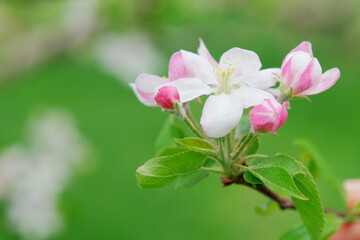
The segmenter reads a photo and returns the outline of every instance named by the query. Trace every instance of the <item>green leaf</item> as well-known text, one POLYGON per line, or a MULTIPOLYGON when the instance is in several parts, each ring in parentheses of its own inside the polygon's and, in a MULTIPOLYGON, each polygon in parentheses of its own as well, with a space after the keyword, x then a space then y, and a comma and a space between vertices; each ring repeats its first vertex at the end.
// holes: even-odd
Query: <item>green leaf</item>
POLYGON ((255 206, 255 212, 260 215, 263 216, 267 216, 275 212, 275 211, 279 209, 279 206, 277 202, 273 201, 270 201, 265 204, 261 206, 255 206))
MULTIPOLYGON (((325 217, 325 224, 324 228, 323 233, 320 238, 320 240, 325 240, 327 239, 337 231, 341 225, 342 221, 340 217, 334 216, 336 215, 327 214, 325 217)), ((310 240, 311 238, 304 224, 303 223, 297 225, 292 228, 281 237, 280 236, 280 240, 310 240)))
POLYGON ((176 146, 176 144, 174 140, 176 138, 183 138, 185 135, 184 131, 181 127, 176 121, 176 117, 174 115, 170 115, 168 119, 165 123, 158 136, 155 146, 156 146, 156 150, 159 151, 165 147, 170 146, 176 146))
MULTIPOLYGON (((176 179, 175 188, 177 189, 182 187, 189 188, 193 187, 204 180, 206 178, 211 174, 208 172, 194 172, 192 173, 191 173, 180 176, 176 179)), ((203 165, 205 167, 210 167, 214 165, 215 163, 215 161, 211 159, 207 159, 203 165)))
POLYGON ((205 140, 199 138, 195 138, 191 137, 192 138, 176 139, 175 140, 176 142, 181 145, 195 152, 198 152, 204 155, 210 156, 211 157, 216 158, 218 157, 214 147, 212 144, 205 140))
POLYGON ((308 232, 312 239, 316 240, 320 239, 324 226, 324 209, 323 209, 319 191, 313 177, 306 167, 300 163, 303 171, 306 173, 304 174, 299 174, 294 177, 295 183, 299 189, 309 200, 303 200, 296 198, 292 197, 295 206, 301 217, 308 232))
POLYGON ((188 150, 184 147, 175 146, 171 146, 169 147, 165 147, 160 150, 157 154, 157 156, 166 156, 171 155, 182 152, 187 151, 188 150))
MULTIPOLYGON (((261 180, 265 185, 274 191, 288 196, 306 200, 308 199, 299 190, 294 181, 294 177, 299 174, 304 174, 304 172, 299 165, 299 162, 285 155, 278 155, 274 157, 258 157, 250 158, 247 162, 247 166, 246 171, 248 171, 257 178, 261 180)), ((250 183, 254 183, 254 179, 252 178, 250 183)), ((250 180, 249 179, 249 175, 245 176, 250 180)))
POLYGON ((245 171, 244 176, 245 181, 252 184, 263 184, 263 183, 260 179, 256 177, 249 171, 245 171))
POLYGON ((305 150, 305 155, 307 155, 311 156, 311 161, 312 159, 314 166, 315 164, 316 171, 339 195, 342 198, 344 206, 346 206, 346 199, 345 192, 343 188, 342 183, 336 173, 333 169, 327 162, 323 156, 313 145, 310 141, 303 139, 299 139, 295 141, 295 144, 301 147, 305 150))
POLYGON ((148 161, 143 165, 137 169, 136 173, 139 187, 144 188, 155 188, 164 186, 169 184, 175 180, 178 176, 189 173, 197 171, 203 165, 206 158, 204 155, 190 151, 185 151, 177 154, 166 156, 156 157, 148 161))

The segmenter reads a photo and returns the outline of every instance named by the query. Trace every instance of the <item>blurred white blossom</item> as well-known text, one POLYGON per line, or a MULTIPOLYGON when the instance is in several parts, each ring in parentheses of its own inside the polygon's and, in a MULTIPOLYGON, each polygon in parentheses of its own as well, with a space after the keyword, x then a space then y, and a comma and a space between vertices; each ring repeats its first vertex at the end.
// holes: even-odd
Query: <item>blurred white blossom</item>
POLYGON ((132 34, 122 35, 113 33, 113 34, 108 33, 101 36, 95 45, 95 56, 104 70, 115 76, 124 83, 127 84, 135 80, 138 75, 143 72, 152 73, 158 73, 164 65, 164 60, 160 52, 151 42, 148 36, 141 34, 132 34))
POLYGON ((32 121, 29 126, 28 144, 22 145, 18 143, 11 146, 4 150, 0 157, 0 198, 8 201, 6 212, 6 216, 16 232, 24 239, 46 239, 61 230, 62 224, 62 218, 57 206, 60 196, 74 172, 74 167, 78 166, 85 158, 87 148, 69 116, 63 112, 55 111, 50 111, 32 121))

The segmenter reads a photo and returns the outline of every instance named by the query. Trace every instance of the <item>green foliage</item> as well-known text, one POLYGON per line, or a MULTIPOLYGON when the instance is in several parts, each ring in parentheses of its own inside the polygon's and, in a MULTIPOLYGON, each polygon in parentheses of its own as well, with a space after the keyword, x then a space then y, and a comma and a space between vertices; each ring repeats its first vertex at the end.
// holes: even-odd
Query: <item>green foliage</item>
MULTIPOLYGON (((341 225, 342 221, 341 218, 331 214, 327 214, 325 217, 325 224, 323 232, 320 238, 320 240, 325 240, 327 239, 338 230, 341 225)), ((311 238, 304 224, 303 223, 297 225, 292 228, 282 236, 281 235, 280 240, 310 240, 311 238)))
POLYGON ((307 200, 307 199, 299 190, 295 183, 293 178, 298 174, 304 174, 298 162, 289 157, 285 155, 278 155, 274 157, 260 157, 252 158, 247 161, 247 166, 246 170, 248 171, 257 178, 261 180, 266 186, 275 191, 288 196, 297 198, 307 200))
POLYGON ((248 160, 246 170, 251 173, 244 176, 246 181, 252 183, 256 183, 258 178, 268 187, 274 191, 285 195, 291 197, 312 239, 319 239, 322 233, 324 222, 324 214, 319 192, 312 176, 308 170, 303 164, 288 156, 280 154, 273 157, 255 157, 248 160))
POLYGON ((157 156, 166 156, 171 155, 182 152, 186 151, 187 149, 183 147, 179 146, 171 146, 169 147, 165 147, 161 149, 161 150, 157 152, 157 156))
POLYGON ((296 208, 300 215, 304 223, 304 224, 308 231, 311 238, 315 240, 320 239, 324 226, 324 211, 323 209, 319 191, 315 182, 312 176, 305 166, 302 165, 302 168, 305 174, 296 175, 294 178, 295 183, 299 189, 308 199, 307 201, 293 197, 292 199, 296 208))
POLYGON ((345 193, 341 182, 336 173, 327 162, 320 152, 318 151, 310 141, 303 139, 299 139, 295 141, 295 144, 303 148, 304 150, 303 158, 305 157, 308 162, 307 163, 310 172, 314 173, 318 173, 320 177, 324 179, 337 193, 341 197, 343 201, 344 205, 346 205, 345 197, 345 193))
POLYGON ((255 212, 259 215, 263 216, 267 216, 273 213, 280 208, 277 202, 270 200, 272 201, 268 201, 266 204, 259 206, 255 206, 255 212))
POLYGON ((176 117, 174 115, 170 115, 169 117, 163 126, 159 134, 155 146, 156 144, 156 150, 159 151, 165 147, 172 146, 176 146, 176 144, 174 141, 175 138, 183 138, 185 135, 184 131, 181 127, 181 126, 177 121, 176 117))
POLYGON ((217 154, 213 145, 207 141, 203 139, 197 138, 185 138, 183 139, 175 139, 176 142, 181 145, 195 152, 196 152, 215 158, 217 157, 217 154))
POLYGON ((244 176, 245 181, 252 184, 263 184, 263 183, 260 179, 255 176, 249 171, 245 171, 244 176))
POLYGON ((166 156, 156 157, 148 161, 143 165, 137 169, 136 173, 139 187, 144 188, 155 188, 164 186, 169 184, 175 180, 178 176, 189 173, 194 172, 199 169, 203 165, 206 158, 204 155, 190 151, 186 151, 175 154, 166 156))
MULTIPOLYGON (((193 187, 202 181, 210 175, 210 173, 208 172, 194 172, 192 173, 186 174, 178 177, 176 180, 175 186, 177 189, 182 187, 189 188, 193 187)), ((211 159, 207 159, 203 165, 205 167, 210 167, 214 165, 215 163, 215 161, 211 159)))

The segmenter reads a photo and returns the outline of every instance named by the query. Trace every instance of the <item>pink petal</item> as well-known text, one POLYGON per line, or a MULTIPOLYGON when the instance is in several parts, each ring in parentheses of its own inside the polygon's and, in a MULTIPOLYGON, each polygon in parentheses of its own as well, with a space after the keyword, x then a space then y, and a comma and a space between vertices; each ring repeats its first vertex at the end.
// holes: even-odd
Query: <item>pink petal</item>
POLYGON ((234 71, 231 75, 233 78, 241 76, 246 76, 252 74, 253 74, 259 71, 262 65, 258 56, 255 52, 239 48, 232 48, 223 54, 220 59, 220 68, 222 68, 225 72, 229 69, 234 69, 234 71))
POLYGON ((154 75, 148 74, 140 74, 136 80, 135 83, 130 85, 133 89, 136 95, 140 101, 144 104, 148 106, 157 106, 156 102, 154 99, 155 94, 158 87, 168 82, 169 81, 165 79, 154 75))
POLYGON ((289 106, 288 102, 284 102, 281 107, 280 114, 280 119, 278 128, 279 128, 286 122, 288 115, 288 114, 287 110, 289 106))
POLYGON ((189 77, 189 75, 184 64, 181 52, 179 51, 173 54, 170 59, 169 66, 168 74, 170 82, 171 81, 173 81, 177 79, 182 78, 189 77))
POLYGON ((293 88, 295 88, 295 84, 300 78, 305 71, 312 60, 312 58, 307 53, 303 52, 295 52, 291 58, 287 62, 282 70, 282 81, 285 82, 285 86, 293 88))
POLYGON ((312 87, 312 85, 318 83, 321 78, 322 70, 320 64, 316 58, 313 58, 303 73, 297 81, 292 84, 293 88, 293 95, 297 95, 298 94, 302 95, 301 93, 306 90, 312 87))
POLYGON ((205 59, 212 65, 214 66, 218 63, 216 61, 212 56, 204 43, 202 39, 199 39, 200 44, 198 50, 198 54, 205 59))
POLYGON ((313 56, 312 47, 311 43, 307 41, 304 41, 302 42, 296 47, 292 50, 291 49, 291 53, 294 52, 298 51, 302 51, 308 53, 312 58, 313 56))
MULTIPOLYGON (((199 78, 183 78, 179 79, 175 80, 177 81, 172 81, 164 85, 167 86, 171 86, 176 87, 179 93, 180 98, 180 102, 182 103, 190 101, 202 95, 207 95, 212 94, 214 90, 206 84, 199 78)), ((160 87, 158 88, 162 87, 164 86, 158 86, 160 87)))
POLYGON ((328 89, 334 85, 336 83, 340 76, 340 70, 337 68, 333 68, 323 73, 325 74, 322 74, 321 78, 317 85, 315 85, 311 88, 303 92, 302 95, 312 95, 320 93, 328 89))
POLYGON ((201 120, 200 122, 206 134, 210 137, 217 138, 222 137, 226 135, 232 131, 238 124, 242 115, 243 109, 241 103, 236 95, 233 94, 229 95, 222 94, 216 96, 212 95, 206 100, 203 110, 201 120))

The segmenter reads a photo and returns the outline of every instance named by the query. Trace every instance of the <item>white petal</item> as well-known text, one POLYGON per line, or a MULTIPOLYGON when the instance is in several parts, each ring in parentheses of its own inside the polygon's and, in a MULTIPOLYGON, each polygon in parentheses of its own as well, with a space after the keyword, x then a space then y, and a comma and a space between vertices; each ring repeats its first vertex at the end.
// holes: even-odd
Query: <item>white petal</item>
POLYGON ((155 99, 154 101, 155 92, 156 92, 158 87, 168 82, 168 80, 154 75, 148 74, 140 74, 136 80, 135 83, 130 84, 131 89, 132 88, 136 95, 139 100, 144 104, 148 106, 157 106, 155 99))
POLYGON ((279 68, 268 68, 270 69, 265 69, 258 72, 254 74, 244 77, 235 80, 240 82, 243 81, 247 83, 251 86, 257 88, 262 89, 266 89, 271 87, 275 85, 281 75, 281 69, 279 68))
POLYGON ((215 66, 217 63, 210 53, 202 39, 199 39, 200 44, 198 50, 198 54, 209 62, 210 62, 211 65, 215 66))
POLYGON ((132 89, 136 96, 140 102, 147 106, 153 107, 157 106, 157 105, 156 101, 152 98, 153 99, 146 99, 141 96, 136 89, 135 83, 129 83, 129 85, 132 89))
POLYGON ((217 83, 212 65, 207 60, 200 56, 196 54, 187 51, 181 50, 181 52, 183 59, 184 64, 190 77, 197 77, 201 79, 204 83, 213 84, 217 84, 217 83))
POLYGON ((222 137, 228 134, 233 129, 237 126, 239 122, 243 112, 243 108, 240 100, 237 96, 233 94, 229 95, 222 94, 217 96, 211 95, 207 100, 204 106, 201 119, 201 124, 206 134, 210 137, 217 138, 222 137))
POLYGON ((267 91, 254 88, 247 86, 242 86, 232 94, 236 94, 240 99, 244 108, 244 109, 261 104, 265 99, 275 99, 273 95, 267 91))
MULTIPOLYGON (((206 84, 202 82, 203 81, 199 78, 181 78, 183 79, 178 79, 174 81, 172 81, 164 85, 167 85, 176 87, 179 93, 180 101, 182 103, 190 101, 202 95, 208 95, 212 93, 213 89, 206 84)), ((159 88, 162 87, 161 85, 159 88)))
POLYGON ((239 48, 233 48, 225 52, 221 57, 220 62, 220 66, 225 72, 229 69, 234 69, 234 71, 231 75, 232 78, 253 74, 259 71, 262 65, 258 56, 255 52, 239 48))

